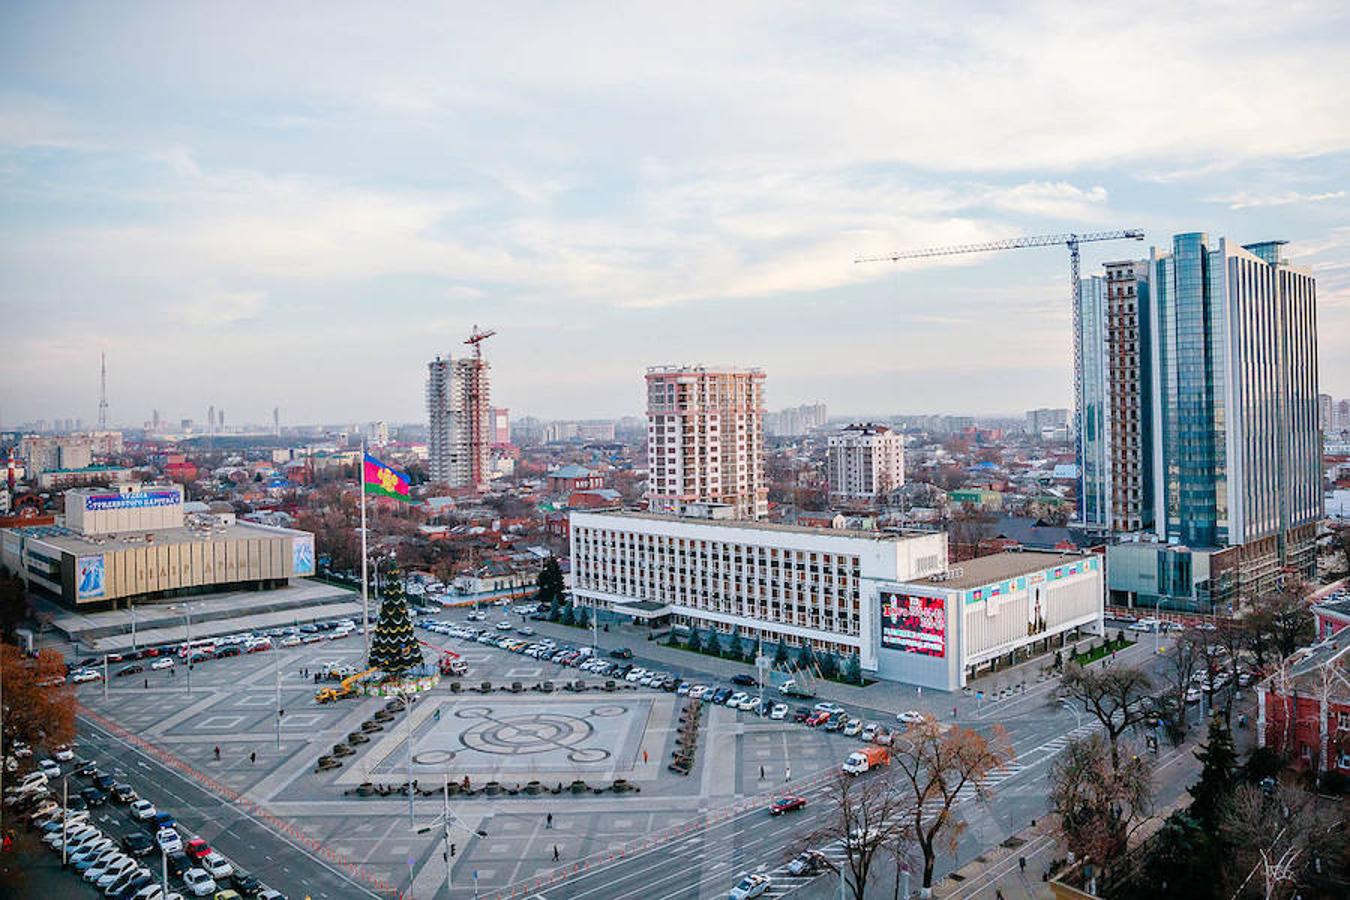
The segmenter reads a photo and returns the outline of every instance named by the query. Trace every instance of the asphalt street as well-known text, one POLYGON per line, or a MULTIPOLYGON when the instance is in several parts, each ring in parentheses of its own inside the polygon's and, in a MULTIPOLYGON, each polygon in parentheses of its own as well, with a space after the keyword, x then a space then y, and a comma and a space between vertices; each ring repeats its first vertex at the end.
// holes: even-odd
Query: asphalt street
MULTIPOLYGON (((230 860, 290 898, 310 897, 319 900, 378 896, 258 820, 126 742, 86 716, 80 716, 78 753, 121 781, 125 781, 160 810, 174 815, 184 836, 200 836, 230 860)), ((121 807, 106 805, 96 817, 104 831, 119 835, 143 828, 121 807)), ((71 785, 86 786, 83 779, 72 777, 71 785)))

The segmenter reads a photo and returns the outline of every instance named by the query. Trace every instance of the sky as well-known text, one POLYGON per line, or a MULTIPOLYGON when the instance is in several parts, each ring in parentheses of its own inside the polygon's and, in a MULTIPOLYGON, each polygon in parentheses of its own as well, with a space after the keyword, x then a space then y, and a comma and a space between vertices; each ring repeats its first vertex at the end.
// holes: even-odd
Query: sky
POLYGON ((1350 4, 1330 3, 574 3, 3 3, 0 12, 0 423, 97 415, 99 352, 107 353, 110 420, 131 426, 151 417, 204 419, 208 404, 225 410, 229 423, 266 422, 277 405, 284 423, 423 420, 426 361, 460 352, 473 325, 498 331, 485 345, 495 404, 551 419, 641 414, 646 366, 698 362, 763 367, 769 408, 824 400, 833 413, 1009 413, 1072 402, 1068 252, 1051 246, 906 263, 854 264, 857 255, 1038 234, 1144 228, 1148 241, 1084 245, 1084 272, 1194 230, 1244 243, 1277 238, 1318 277, 1321 389, 1350 395, 1350 4))

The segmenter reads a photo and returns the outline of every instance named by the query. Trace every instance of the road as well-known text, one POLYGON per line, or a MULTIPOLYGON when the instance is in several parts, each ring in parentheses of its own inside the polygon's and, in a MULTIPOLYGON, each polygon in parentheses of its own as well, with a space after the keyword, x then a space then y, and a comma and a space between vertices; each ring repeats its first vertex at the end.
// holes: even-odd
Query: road
MULTIPOLYGON (((137 792, 179 819, 181 833, 201 836, 235 864, 252 873, 269 886, 293 898, 310 896, 316 900, 339 900, 343 898, 379 896, 260 821, 248 815, 210 791, 118 737, 87 716, 80 715, 78 753, 118 779, 130 783, 137 792)), ((108 832, 120 835, 141 828, 122 808, 108 805, 99 813, 99 825, 108 832)), ((72 779, 72 791, 77 781, 84 787, 81 779, 72 779)))

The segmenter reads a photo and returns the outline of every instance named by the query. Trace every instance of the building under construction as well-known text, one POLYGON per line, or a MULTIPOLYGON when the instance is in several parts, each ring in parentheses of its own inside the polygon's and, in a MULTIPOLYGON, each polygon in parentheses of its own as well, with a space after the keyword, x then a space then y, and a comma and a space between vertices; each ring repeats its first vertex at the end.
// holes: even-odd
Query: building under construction
POLYGON ((465 343, 473 346, 473 355, 454 359, 450 355, 438 356, 428 364, 427 401, 429 420, 428 459, 430 480, 456 488, 485 488, 489 478, 489 450, 492 437, 488 364, 481 356, 481 343, 494 332, 480 332, 476 329, 465 343))

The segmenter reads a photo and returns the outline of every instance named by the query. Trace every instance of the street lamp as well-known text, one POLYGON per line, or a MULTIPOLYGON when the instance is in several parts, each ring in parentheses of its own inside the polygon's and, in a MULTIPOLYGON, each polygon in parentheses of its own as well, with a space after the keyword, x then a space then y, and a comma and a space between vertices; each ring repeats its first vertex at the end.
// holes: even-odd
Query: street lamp
POLYGON ((416 834, 420 835, 428 833, 439 825, 443 827, 444 856, 446 863, 446 885, 448 893, 452 893, 452 859, 454 855, 454 846, 450 841, 452 820, 465 830, 481 838, 487 838, 487 831, 481 828, 472 829, 450 810, 448 787, 448 773, 443 773, 443 810, 441 816, 426 826, 416 829, 416 834))
POLYGON ((168 610, 185 612, 186 618, 186 631, 185 658, 187 665, 187 693, 192 694, 192 676, 193 666, 192 659, 193 653, 191 633, 191 607, 185 604, 181 606, 169 606, 168 610))

